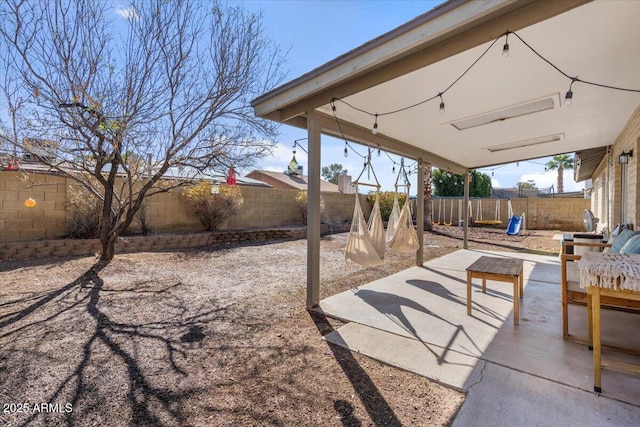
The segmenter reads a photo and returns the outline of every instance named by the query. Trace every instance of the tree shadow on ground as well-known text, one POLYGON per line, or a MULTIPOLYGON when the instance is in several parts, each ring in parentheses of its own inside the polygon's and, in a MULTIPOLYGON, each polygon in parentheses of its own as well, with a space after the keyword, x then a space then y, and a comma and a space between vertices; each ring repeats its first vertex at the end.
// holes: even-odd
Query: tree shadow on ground
POLYGON ((96 274, 91 277, 84 275, 71 283, 49 291, 29 294, 2 304, 0 310, 0 339, 8 343, 0 355, 2 402, 8 401, 9 396, 22 401, 70 404, 73 410, 55 414, 31 411, 13 419, 20 425, 42 424, 47 425, 90 425, 109 424, 109 412, 103 405, 125 405, 117 410, 128 415, 115 424, 137 426, 189 425, 190 405, 188 401, 207 389, 198 386, 180 387, 175 385, 190 374, 189 354, 191 347, 205 340, 213 323, 224 319, 230 307, 213 304, 204 304, 194 310, 187 301, 172 292, 180 283, 152 289, 142 282, 123 289, 107 289, 102 279, 96 274), (126 313, 126 308, 138 300, 143 304, 162 297, 164 315, 153 315, 148 318, 133 318, 126 313), (115 393, 103 384, 111 380, 121 383, 124 388, 115 393), (163 381, 158 381, 154 366, 166 370, 163 381), (41 387, 32 387, 40 382, 36 375, 48 376, 41 387), (154 365, 146 363, 147 357, 162 359, 154 365), (48 368, 42 373, 42 364, 48 368))
MULTIPOLYGON (((378 426, 392 427, 402 425, 391 407, 382 395, 376 385, 354 357, 350 350, 346 349, 327 341, 327 343, 340 367, 349 380, 374 424, 378 426)), ((353 415, 353 408, 346 402, 337 399, 334 403, 334 408, 340 415, 344 426, 358 426, 362 424, 353 415)), ((334 331, 326 316, 311 310, 309 313, 317 328, 323 336, 334 331)))

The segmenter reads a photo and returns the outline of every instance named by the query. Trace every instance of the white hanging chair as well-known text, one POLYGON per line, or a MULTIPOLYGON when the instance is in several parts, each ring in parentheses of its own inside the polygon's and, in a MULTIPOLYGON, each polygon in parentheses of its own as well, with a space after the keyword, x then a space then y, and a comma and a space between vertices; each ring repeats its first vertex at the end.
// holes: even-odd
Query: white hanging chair
MULTIPOLYGON (((396 191, 394 197, 394 204, 391 216, 398 205, 398 187, 403 185, 406 189, 406 198, 405 203, 398 216, 397 220, 394 224, 394 231, 390 240, 388 240, 390 249, 396 250, 402 252, 415 252, 419 247, 419 242, 417 237, 417 233, 414 226, 409 202, 410 184, 402 161, 395 185, 396 191), (405 184, 397 184, 402 173, 403 175, 405 184)), ((387 231, 387 239, 389 235, 389 225, 387 231)))
POLYGON ((362 172, 354 182, 355 192, 355 204, 353 217, 345 251, 345 260, 350 260, 358 264, 365 266, 376 266, 382 264, 384 257, 385 246, 386 244, 384 227, 381 216, 379 201, 379 193, 380 185, 372 169, 376 184, 361 183, 359 180, 365 170, 371 166, 369 159, 365 165, 362 172), (361 207, 358 190, 359 185, 373 186, 377 188, 376 199, 369 220, 365 221, 364 215, 361 207))
POLYGON ((402 209, 395 233, 389 245, 389 248, 400 252, 415 252, 419 247, 419 242, 417 237, 417 233, 414 227, 408 200, 407 201, 402 209))
POLYGON ((396 231, 397 223, 399 222, 401 209, 400 210, 398 198, 397 187, 395 192, 392 210, 387 224, 386 237, 386 241, 387 243, 391 242, 396 231))

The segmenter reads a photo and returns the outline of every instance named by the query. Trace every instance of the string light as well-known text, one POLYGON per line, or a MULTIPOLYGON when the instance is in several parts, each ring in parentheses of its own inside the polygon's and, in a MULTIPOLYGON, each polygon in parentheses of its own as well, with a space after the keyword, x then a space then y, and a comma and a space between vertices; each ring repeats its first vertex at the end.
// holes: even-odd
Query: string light
POLYGON ((381 157, 381 150, 382 149, 378 148, 377 153, 377 157, 381 157))
POLYGON ((375 119, 372 131, 372 135, 373 133, 374 135, 378 133, 378 125, 377 121, 378 119, 378 115, 376 112, 375 117, 375 119))
POLYGON ((344 156, 345 158, 348 157, 348 151, 346 142, 345 141, 344 156))
POLYGON ((394 173, 396 172, 395 165, 395 161, 392 168, 392 173, 396 174, 394 173))
POLYGON ((572 86, 574 82, 578 80, 577 76, 576 78, 572 78, 569 89, 566 93, 564 102, 564 106, 569 107, 572 105, 573 101, 573 97, 572 86))
POLYGON ((372 133, 377 134, 377 117, 399 113, 414 108, 423 104, 439 98, 439 114, 445 114, 445 104, 442 96, 463 78, 487 53, 504 35, 505 37, 505 44, 503 45, 502 56, 509 56, 509 50, 508 35, 512 34, 516 37, 539 58, 565 77, 571 81, 568 93, 566 93, 564 105, 568 106, 571 105, 573 97, 572 84, 576 82, 608 89, 636 93, 640 93, 640 89, 626 88, 594 82, 582 80, 577 77, 572 77, 542 55, 530 45, 518 34, 512 31, 507 31, 495 39, 464 72, 459 75, 446 89, 431 97, 413 104, 390 111, 384 112, 373 113, 353 105, 342 99, 334 97, 331 101, 331 106, 339 126, 340 126, 336 113, 335 101, 339 101, 353 109, 362 113, 375 117, 375 119, 372 133))
POLYGON ((509 48, 508 39, 509 31, 507 31, 505 35, 505 45, 504 43, 502 55, 504 57, 508 57, 509 55, 509 48))

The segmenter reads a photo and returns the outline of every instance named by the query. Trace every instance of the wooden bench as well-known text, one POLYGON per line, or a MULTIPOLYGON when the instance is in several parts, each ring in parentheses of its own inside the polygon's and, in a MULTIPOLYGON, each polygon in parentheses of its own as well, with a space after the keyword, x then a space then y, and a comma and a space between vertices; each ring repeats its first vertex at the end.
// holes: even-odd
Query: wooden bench
MULTIPOLYGON (((561 259, 561 282, 562 316, 562 329, 563 339, 576 342, 587 344, 591 347, 593 341, 592 336, 592 329, 593 321, 591 309, 588 312, 588 335, 581 337, 569 334, 568 319, 568 304, 577 304, 587 306, 591 297, 585 288, 580 288, 580 279, 578 265, 577 261, 581 259, 581 255, 571 254, 567 253, 569 247, 606 248, 612 246, 606 243, 584 242, 573 242, 570 241, 562 243, 561 259)), ((629 311, 640 312, 640 301, 634 299, 617 296, 608 296, 602 295, 600 299, 600 305, 604 308, 615 309, 629 311)), ((624 351, 638 355, 638 351, 625 348, 608 343, 602 343, 603 347, 624 351)))

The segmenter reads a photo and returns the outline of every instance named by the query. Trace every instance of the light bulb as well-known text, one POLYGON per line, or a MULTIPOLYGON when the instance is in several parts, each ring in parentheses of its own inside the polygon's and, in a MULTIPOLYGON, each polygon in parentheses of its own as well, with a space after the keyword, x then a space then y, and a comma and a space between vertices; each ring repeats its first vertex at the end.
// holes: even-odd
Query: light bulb
POLYGON ((564 106, 569 107, 573 104, 572 103, 573 93, 571 89, 566 93, 565 97, 564 106))
POLYGON ((509 55, 509 44, 507 43, 505 43, 503 49, 502 56, 504 57, 508 57, 509 55))
POLYGON ((395 164, 392 168, 392 173, 395 173, 396 169, 395 171, 395 164))
POLYGON ((378 124, 377 122, 378 114, 375 114, 375 120, 373 125, 372 134, 374 134, 374 135, 378 133, 378 124))
POLYGON ((439 112, 442 116, 445 112, 445 104, 442 100, 439 107, 439 112))
POLYGON ((378 149, 377 154, 378 157, 381 157, 381 149, 378 149))
POLYGON ((345 145, 344 152, 344 157, 348 157, 348 150, 346 146, 345 145))

